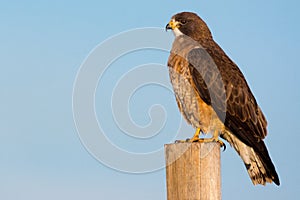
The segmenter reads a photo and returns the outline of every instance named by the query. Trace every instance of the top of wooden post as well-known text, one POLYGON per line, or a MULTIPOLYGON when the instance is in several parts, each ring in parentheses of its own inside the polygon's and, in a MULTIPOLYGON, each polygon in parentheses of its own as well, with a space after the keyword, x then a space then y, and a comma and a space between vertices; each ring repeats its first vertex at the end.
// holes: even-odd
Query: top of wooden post
POLYGON ((165 145, 166 168, 167 182, 167 192, 168 200, 221 200, 221 187, 220 164, 220 146, 217 142, 203 143, 187 143, 178 143, 165 145))

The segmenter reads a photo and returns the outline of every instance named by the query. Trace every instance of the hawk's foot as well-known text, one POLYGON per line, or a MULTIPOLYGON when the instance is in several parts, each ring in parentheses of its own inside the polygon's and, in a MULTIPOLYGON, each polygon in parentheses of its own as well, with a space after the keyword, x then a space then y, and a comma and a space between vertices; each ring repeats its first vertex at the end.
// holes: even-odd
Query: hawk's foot
POLYGON ((226 146, 224 142, 220 140, 218 136, 218 132, 215 132, 215 133, 212 138, 199 138, 199 137, 201 130, 200 128, 197 128, 195 133, 193 137, 189 139, 189 138, 185 140, 176 140, 175 143, 180 143, 191 142, 189 143, 195 142, 206 143, 211 142, 215 142, 219 143, 221 148, 223 147, 223 151, 227 150, 226 149, 226 146))
POLYGON ((177 143, 184 142, 198 142, 202 143, 215 142, 219 143, 221 148, 223 147, 223 151, 227 150, 226 149, 226 146, 224 142, 218 138, 196 138, 194 137, 189 139, 183 140, 178 140, 174 141, 177 143))
POLYGON ((175 140, 175 143, 184 143, 189 142, 190 139, 188 138, 185 140, 175 140))
POLYGON ((224 151, 226 150, 226 146, 224 142, 217 137, 216 138, 214 137, 206 139, 199 139, 203 141, 199 141, 204 143, 211 142, 215 142, 219 143, 221 148, 223 148, 223 152, 224 151))

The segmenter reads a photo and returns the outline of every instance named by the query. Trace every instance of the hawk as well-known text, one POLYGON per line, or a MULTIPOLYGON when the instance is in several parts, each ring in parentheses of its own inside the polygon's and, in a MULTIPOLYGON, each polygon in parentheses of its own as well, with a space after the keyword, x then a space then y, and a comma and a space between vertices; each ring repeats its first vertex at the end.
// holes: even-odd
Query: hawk
POLYGON ((254 185, 259 184, 273 183, 280 185, 279 179, 263 139, 267 136, 267 121, 238 66, 230 59, 213 39, 212 35, 207 25, 197 14, 189 12, 182 12, 173 16, 170 21, 166 26, 166 30, 171 29, 175 36, 168 62, 170 79, 172 84, 178 106, 181 113, 189 124, 191 124, 196 130, 194 136, 187 142, 210 142, 214 141, 218 142, 223 146, 223 142, 219 140, 219 136, 227 141, 239 154, 245 165, 248 173, 254 185), (212 138, 199 138, 200 133, 206 134, 211 132, 212 138))

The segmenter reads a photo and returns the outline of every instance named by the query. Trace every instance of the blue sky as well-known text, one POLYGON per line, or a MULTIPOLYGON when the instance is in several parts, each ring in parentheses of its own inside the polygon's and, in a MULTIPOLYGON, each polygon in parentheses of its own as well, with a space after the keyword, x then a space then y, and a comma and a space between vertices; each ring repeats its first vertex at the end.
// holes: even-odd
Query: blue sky
MULTIPOLYGON (((239 65, 269 122, 266 143, 281 180, 282 186, 278 187, 274 185, 260 186, 253 186, 240 159, 231 148, 222 153, 222 191, 223 199, 295 199, 300 183, 298 154, 299 132, 297 124, 299 119, 300 103, 298 55, 300 51, 299 3, 295 0, 281 1, 260 1, 256 0, 245 2, 235 0, 223 1, 162 1, 155 0, 143 2, 134 0, 121 2, 114 0, 103 3, 96 1, 0 1, 0 49, 1 61, 0 89, 1 93, 0 160, 0 198, 9 200, 24 199, 146 199, 166 199, 165 180, 165 170, 136 174, 120 172, 102 164, 90 154, 84 146, 75 127, 72 108, 72 95, 74 83, 80 67, 92 50, 109 37, 131 29, 149 27, 164 27, 172 15, 180 11, 195 11, 208 23, 215 39, 230 57, 239 65)), ((147 111, 154 104, 164 105, 166 117, 165 125, 158 136, 148 140, 126 136, 114 122, 109 107, 101 106, 102 97, 108 95, 120 78, 139 65, 153 63, 166 64, 168 53, 164 51, 146 49, 124 55, 113 62, 99 83, 95 96, 95 111, 99 122, 110 141, 127 151, 143 153, 157 150, 165 143, 169 143, 173 138, 181 119, 172 92, 161 86, 149 85, 134 93, 128 104, 132 119, 137 125, 144 126, 152 122, 147 111), (103 90, 103 84, 107 84, 108 88, 103 90)), ((188 136, 193 134, 193 130, 183 122, 181 131, 188 136)), ((168 81, 167 69, 162 70, 161 77, 168 81)), ((172 38, 172 34, 163 32, 167 38, 172 38)), ((124 99, 117 99, 114 105, 121 103, 124 99)), ((151 116, 163 115, 159 110, 151 116)), ((152 73, 148 77, 156 77, 152 73)), ((113 158, 116 162, 120 157, 113 158)))

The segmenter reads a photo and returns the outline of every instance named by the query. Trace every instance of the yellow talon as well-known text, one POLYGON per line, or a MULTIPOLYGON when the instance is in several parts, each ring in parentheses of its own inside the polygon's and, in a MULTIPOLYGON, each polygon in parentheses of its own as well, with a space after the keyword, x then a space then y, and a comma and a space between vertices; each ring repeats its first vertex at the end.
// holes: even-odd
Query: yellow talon
POLYGON ((226 147, 225 143, 217 138, 201 138, 195 139, 193 138, 188 141, 189 142, 197 142, 204 143, 215 142, 219 143, 221 148, 223 147, 223 151, 227 150, 226 149, 226 147))
POLYGON ((200 135, 201 129, 199 128, 197 128, 195 133, 193 137, 190 139, 188 139, 188 142, 197 142, 201 139, 199 137, 200 135))
POLYGON ((193 142, 198 142, 202 143, 215 142, 219 143, 221 148, 223 147, 223 151, 227 150, 226 149, 226 146, 224 142, 220 140, 219 141, 218 132, 216 132, 214 133, 212 138, 199 138, 199 137, 201 130, 200 128, 197 128, 195 133, 193 137, 189 139, 183 140, 176 140, 175 143, 193 142))
POLYGON ((200 138, 199 137, 201 130, 200 128, 197 128, 195 133, 193 137, 189 139, 189 138, 185 140, 176 140, 175 143, 179 143, 190 142, 199 142, 200 138))

